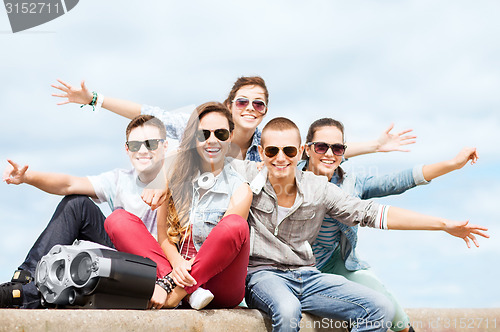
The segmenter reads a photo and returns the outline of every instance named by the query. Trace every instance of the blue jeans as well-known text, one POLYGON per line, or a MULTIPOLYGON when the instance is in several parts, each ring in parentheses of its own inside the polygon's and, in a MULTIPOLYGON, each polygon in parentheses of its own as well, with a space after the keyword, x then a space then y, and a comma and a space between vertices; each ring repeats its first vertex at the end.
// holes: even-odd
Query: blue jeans
MULTIPOLYGON (((352 331, 385 331, 390 327, 394 312, 391 302, 381 294, 366 287, 347 280, 341 276, 329 274, 323 274, 317 270, 310 269, 286 270, 263 270, 251 273, 247 277, 247 283, 246 302, 249 307, 260 309, 271 317, 273 327, 273 331, 296 331, 300 329, 301 312, 307 312, 322 317, 344 320, 354 325, 352 331)), ((321 321, 327 324, 332 321, 321 321)))
MULTIPOLYGON (((35 272, 38 261, 56 244, 65 245, 70 245, 77 239, 95 242, 110 247, 114 247, 104 228, 105 217, 97 205, 92 202, 88 197, 79 195, 71 195, 63 198, 45 229, 40 235, 26 257, 24 262, 19 266, 19 270, 25 270, 30 272, 34 278, 35 272)), ((41 308, 40 296, 34 282, 23 285, 23 308, 41 308)))

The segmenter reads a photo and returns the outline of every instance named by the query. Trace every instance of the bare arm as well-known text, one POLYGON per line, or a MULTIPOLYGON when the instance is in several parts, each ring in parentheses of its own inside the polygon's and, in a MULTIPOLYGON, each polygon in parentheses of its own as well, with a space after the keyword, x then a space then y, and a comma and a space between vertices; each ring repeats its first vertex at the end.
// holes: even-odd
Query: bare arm
POLYGON ((454 159, 444 161, 429 165, 423 165, 423 174, 426 181, 430 181, 433 179, 448 173, 452 171, 457 170, 465 166, 470 159, 471 165, 477 162, 478 157, 477 153, 476 148, 463 148, 456 157, 452 158, 454 159))
POLYGON ((416 212, 391 206, 388 211, 387 218, 387 229, 404 230, 442 230, 452 235, 463 239, 470 249, 470 240, 472 240, 477 247, 479 246, 475 234, 486 238, 490 238, 487 234, 481 231, 487 231, 488 229, 482 226, 470 224, 468 221, 461 222, 448 220, 447 219, 424 215, 416 212))
MULTIPOLYGON (((82 80, 80 87, 75 87, 68 83, 58 79, 58 82, 62 85, 50 85, 53 87, 63 92, 64 93, 54 93, 52 96, 68 99, 64 101, 57 104, 62 105, 70 103, 76 103, 85 105, 90 103, 93 97, 92 93, 87 88, 84 81, 82 80)), ((108 97, 106 97, 103 102, 102 107, 112 112, 125 117, 131 119, 141 114, 141 104, 130 101, 108 97)))
POLYGON ((48 193, 59 195, 64 195, 79 194, 97 198, 95 191, 90 181, 85 177, 77 177, 65 174, 28 171, 28 165, 21 167, 11 160, 8 160, 9 164, 3 174, 3 181, 9 184, 17 184, 26 183, 48 193))
POLYGON ((240 216, 244 219, 247 219, 249 211, 253 197, 253 194, 248 184, 244 183, 238 187, 231 197, 230 203, 224 215, 224 217, 231 214, 236 214, 240 216))
POLYGON ((394 126, 392 123, 380 136, 378 139, 372 141, 362 142, 352 142, 346 143, 347 147, 344 157, 348 158, 360 155, 378 152, 385 152, 398 151, 407 152, 410 151, 401 147, 405 145, 414 144, 416 136, 412 135, 406 135, 413 130, 412 129, 408 129, 396 134, 392 134, 390 133, 394 126))

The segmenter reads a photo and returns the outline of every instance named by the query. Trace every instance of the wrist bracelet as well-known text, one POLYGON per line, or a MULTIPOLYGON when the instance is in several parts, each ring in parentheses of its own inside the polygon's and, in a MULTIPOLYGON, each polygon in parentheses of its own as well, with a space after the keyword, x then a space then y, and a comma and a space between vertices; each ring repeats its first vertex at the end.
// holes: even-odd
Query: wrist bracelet
POLYGON ((97 111, 96 112, 100 110, 102 106, 104 100, 104 96, 102 94, 98 93, 97 94, 97 101, 95 106, 94 111, 97 111))
MULTIPOLYGON (((98 94, 94 91, 92 93, 93 96, 91 101, 88 105, 92 106, 93 110, 94 112, 95 110, 95 108, 96 102, 98 98, 98 94)), ((80 106, 80 108, 84 108, 82 107, 85 106, 85 104, 84 104, 80 106)))
POLYGON ((156 284, 163 288, 167 293, 168 294, 177 286, 171 277, 167 275, 167 276, 164 277, 156 280, 156 284))

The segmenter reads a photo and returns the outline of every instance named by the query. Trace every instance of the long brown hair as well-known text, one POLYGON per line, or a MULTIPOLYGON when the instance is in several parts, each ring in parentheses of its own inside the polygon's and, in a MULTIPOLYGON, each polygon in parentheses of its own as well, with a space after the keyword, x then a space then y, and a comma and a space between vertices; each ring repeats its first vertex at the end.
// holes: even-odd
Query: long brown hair
POLYGON ((192 200, 193 188, 193 182, 198 173, 201 168, 201 158, 198 153, 196 147, 196 136, 200 121, 203 117, 210 113, 215 112, 222 114, 228 120, 230 133, 234 130, 234 125, 230 111, 222 103, 216 102, 207 102, 197 107, 191 116, 187 124, 174 161, 167 174, 167 216, 165 221, 158 221, 167 223, 167 237, 173 243, 179 243, 189 226, 189 214, 192 200))
MULTIPOLYGON (((341 122, 331 118, 320 118, 312 123, 309 128, 306 138, 306 144, 312 142, 315 134, 318 129, 325 127, 334 127, 340 130, 342 134, 342 139, 344 142, 344 126, 341 122)), ((334 171, 338 174, 340 181, 342 181, 344 176, 344 171, 340 166, 334 171)), ((307 160, 309 163, 309 158, 306 153, 305 149, 304 149, 302 157, 303 160, 307 160)))

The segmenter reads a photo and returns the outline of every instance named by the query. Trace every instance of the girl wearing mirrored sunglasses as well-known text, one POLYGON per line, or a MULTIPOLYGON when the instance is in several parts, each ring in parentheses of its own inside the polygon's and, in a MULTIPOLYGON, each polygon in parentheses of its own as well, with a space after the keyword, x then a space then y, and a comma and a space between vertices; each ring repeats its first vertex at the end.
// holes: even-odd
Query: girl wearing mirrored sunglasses
MULTIPOLYGON (((352 195, 364 199, 399 194, 418 185, 426 184, 436 177, 461 168, 470 160, 472 165, 477 161, 476 148, 464 148, 456 157, 451 160, 429 165, 419 166, 396 173, 382 176, 365 176, 344 172, 340 166, 346 147, 344 143, 344 127, 342 123, 330 118, 321 118, 310 125, 307 135, 303 158, 298 167, 316 174, 327 176, 330 181, 352 195)), ((350 227, 327 216, 323 222, 320 232, 312 247, 316 260, 316 265, 322 272, 342 275, 352 281, 357 282, 383 293, 392 301, 396 309, 396 313, 392 325, 393 331, 410 331, 409 319, 403 308, 396 299, 385 287, 374 274, 367 263, 359 259, 356 254, 357 239, 357 226, 350 227)))

